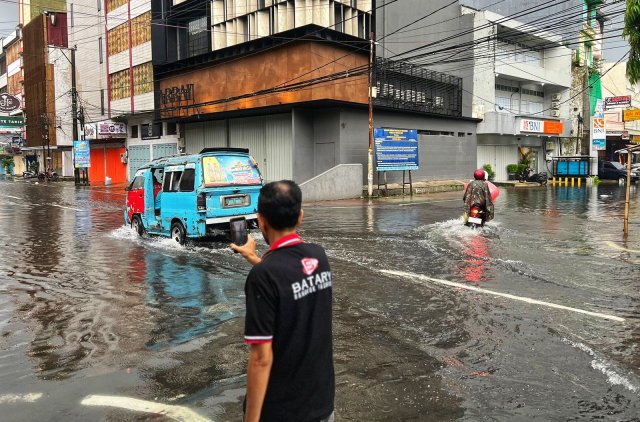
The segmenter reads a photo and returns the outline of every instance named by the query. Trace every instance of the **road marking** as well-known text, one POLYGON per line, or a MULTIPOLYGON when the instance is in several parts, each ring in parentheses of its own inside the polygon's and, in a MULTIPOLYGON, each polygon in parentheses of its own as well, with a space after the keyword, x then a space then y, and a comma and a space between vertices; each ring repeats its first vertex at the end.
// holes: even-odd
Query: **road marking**
POLYGON ((61 208, 72 210, 78 211, 82 211, 84 210, 70 207, 68 207, 55 204, 49 204, 49 205, 61 208))
POLYGON ((633 253, 640 253, 640 250, 633 250, 625 248, 611 241, 606 241, 605 243, 610 247, 614 249, 620 250, 633 253))
POLYGON ((30 394, 18 395, 12 394, 8 394, 0 396, 0 403, 13 403, 19 401, 30 402, 34 402, 42 397, 44 395, 41 393, 28 393, 30 394))
POLYGON ((419 279, 419 280, 442 284, 448 286, 477 292, 506 298, 520 301, 532 304, 540 305, 570 311, 619 322, 625 322, 624 318, 619 317, 565 306, 561 305, 513 295, 480 288, 446 280, 438 279, 429 277, 419 274, 397 271, 381 270, 381 272, 392 275, 410 278, 419 279))
POLYGON ((203 417, 190 409, 181 406, 169 405, 132 398, 127 397, 109 396, 91 395, 82 400, 81 404, 91 406, 103 406, 116 407, 129 410, 148 413, 161 414, 177 421, 184 422, 215 422, 203 417))

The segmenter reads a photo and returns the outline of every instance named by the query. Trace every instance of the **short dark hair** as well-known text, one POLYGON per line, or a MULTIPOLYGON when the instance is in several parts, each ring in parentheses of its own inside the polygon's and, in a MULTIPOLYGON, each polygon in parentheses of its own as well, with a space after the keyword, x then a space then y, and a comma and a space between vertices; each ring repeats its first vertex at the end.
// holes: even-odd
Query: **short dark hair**
POLYGON ((258 212, 274 229, 279 230, 293 229, 296 225, 300 215, 302 199, 302 193, 300 188, 294 181, 287 180, 276 182, 272 182, 265 185, 261 188, 258 201, 258 212))

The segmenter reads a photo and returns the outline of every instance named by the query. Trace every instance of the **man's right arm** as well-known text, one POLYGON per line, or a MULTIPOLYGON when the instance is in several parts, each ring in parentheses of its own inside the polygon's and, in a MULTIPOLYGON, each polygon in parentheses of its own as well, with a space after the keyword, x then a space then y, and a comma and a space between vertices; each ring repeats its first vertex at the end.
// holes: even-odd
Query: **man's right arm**
POLYGON ((255 265, 261 262, 261 258, 257 256, 256 251, 256 245, 255 241, 249 233, 247 236, 247 243, 242 246, 238 246, 234 244, 231 244, 231 248, 236 252, 241 254, 251 265, 255 265))

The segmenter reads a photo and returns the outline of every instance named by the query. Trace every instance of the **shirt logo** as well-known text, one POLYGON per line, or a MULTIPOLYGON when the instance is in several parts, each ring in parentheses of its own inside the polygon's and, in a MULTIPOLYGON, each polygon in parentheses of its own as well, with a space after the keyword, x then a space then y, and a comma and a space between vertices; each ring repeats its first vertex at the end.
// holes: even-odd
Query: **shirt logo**
POLYGON ((319 264, 318 260, 314 258, 304 258, 303 260, 302 258, 303 273, 309 276, 313 274, 316 269, 318 268, 319 264))

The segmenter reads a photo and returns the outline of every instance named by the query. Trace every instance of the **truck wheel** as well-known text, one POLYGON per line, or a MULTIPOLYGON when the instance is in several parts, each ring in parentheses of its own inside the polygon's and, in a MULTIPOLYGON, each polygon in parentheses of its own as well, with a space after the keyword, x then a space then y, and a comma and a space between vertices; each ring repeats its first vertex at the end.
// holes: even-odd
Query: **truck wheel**
POLYGON ((139 235, 137 236, 141 236, 144 234, 145 230, 141 220, 139 216, 135 214, 132 218, 131 223, 131 228, 139 235))
POLYGON ((171 238, 179 244, 184 245, 186 238, 185 230, 183 226, 180 222, 176 222, 172 223, 170 232, 171 238))

